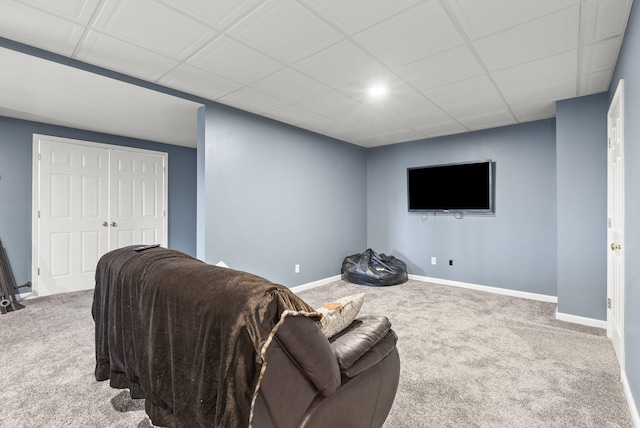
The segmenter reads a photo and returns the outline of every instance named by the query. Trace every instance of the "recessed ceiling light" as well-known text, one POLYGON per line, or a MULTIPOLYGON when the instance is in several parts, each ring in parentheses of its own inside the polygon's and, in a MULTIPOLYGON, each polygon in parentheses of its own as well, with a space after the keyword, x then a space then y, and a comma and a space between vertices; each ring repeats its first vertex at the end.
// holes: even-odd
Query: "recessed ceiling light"
POLYGON ((387 93, 387 89, 385 86, 381 85, 375 85, 371 87, 370 87, 368 93, 369 91, 369 95, 376 97, 380 97, 387 93))

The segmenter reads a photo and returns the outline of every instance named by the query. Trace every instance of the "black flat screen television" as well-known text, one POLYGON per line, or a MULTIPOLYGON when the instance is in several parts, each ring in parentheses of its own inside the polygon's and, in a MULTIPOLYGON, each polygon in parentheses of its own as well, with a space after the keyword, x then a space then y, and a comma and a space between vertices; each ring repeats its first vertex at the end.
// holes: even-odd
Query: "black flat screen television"
POLYGON ((494 213, 493 192, 493 164, 491 160, 419 167, 407 169, 408 207, 408 211, 414 213, 466 213, 489 214, 494 213))

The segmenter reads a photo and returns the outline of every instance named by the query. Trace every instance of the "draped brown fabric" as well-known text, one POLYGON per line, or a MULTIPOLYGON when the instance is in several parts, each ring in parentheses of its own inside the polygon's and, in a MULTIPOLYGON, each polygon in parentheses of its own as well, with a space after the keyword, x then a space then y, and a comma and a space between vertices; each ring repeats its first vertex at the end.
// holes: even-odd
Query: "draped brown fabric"
POLYGON ((151 248, 137 253, 134 246, 108 252, 98 262, 92 312, 95 322, 96 362, 95 376, 97 380, 110 379, 110 386, 117 388, 130 388, 133 398, 146 398, 146 410, 154 425, 184 427, 242 427, 251 425, 251 410, 260 383, 266 348, 281 321, 288 315, 317 316, 313 309, 288 289, 251 274, 206 264, 183 253, 162 248, 151 248))

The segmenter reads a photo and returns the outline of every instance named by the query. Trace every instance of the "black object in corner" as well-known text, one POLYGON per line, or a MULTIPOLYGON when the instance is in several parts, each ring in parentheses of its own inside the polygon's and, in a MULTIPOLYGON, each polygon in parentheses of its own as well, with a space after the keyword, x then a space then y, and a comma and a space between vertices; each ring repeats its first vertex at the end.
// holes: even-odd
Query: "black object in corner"
POLYGON ((384 286, 395 285, 406 282, 408 280, 406 264, 393 256, 388 256, 384 254, 379 254, 371 249, 368 249, 361 254, 356 254, 346 257, 343 262, 341 272, 344 280, 355 284, 373 286, 384 286))
POLYGON ((10 311, 15 311, 25 307, 16 300, 15 289, 22 287, 30 287, 32 283, 28 282, 20 287, 15 287, 15 281, 12 274, 6 253, 1 241, 0 242, 0 313, 5 314, 10 311))

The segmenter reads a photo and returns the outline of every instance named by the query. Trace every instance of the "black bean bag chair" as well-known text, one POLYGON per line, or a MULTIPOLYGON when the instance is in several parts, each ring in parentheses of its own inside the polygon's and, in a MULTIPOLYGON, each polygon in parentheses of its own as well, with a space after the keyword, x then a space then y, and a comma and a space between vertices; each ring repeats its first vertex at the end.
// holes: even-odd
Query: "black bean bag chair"
POLYGON ((382 286, 395 285, 406 282, 408 280, 406 264, 393 256, 388 256, 384 254, 378 254, 371 249, 367 249, 364 253, 347 256, 343 262, 341 272, 343 280, 360 285, 377 286, 382 286))

